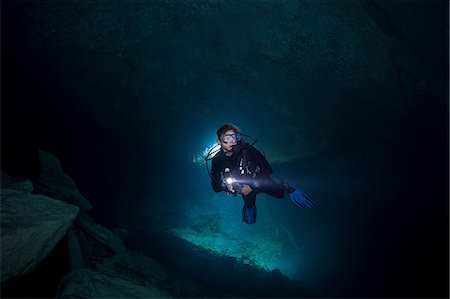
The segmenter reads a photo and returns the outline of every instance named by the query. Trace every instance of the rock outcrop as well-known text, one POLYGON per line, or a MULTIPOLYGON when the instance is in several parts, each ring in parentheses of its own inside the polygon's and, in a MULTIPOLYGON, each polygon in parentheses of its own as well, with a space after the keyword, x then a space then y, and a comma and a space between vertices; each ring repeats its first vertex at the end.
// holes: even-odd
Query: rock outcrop
POLYGON ((30 271, 38 265, 42 259, 46 257, 67 232, 79 211, 78 207, 60 201, 43 195, 36 195, 31 193, 32 189, 32 185, 30 181, 21 181, 10 185, 9 188, 2 188, 1 193, 1 242, 2 246, 1 255, 1 280, 2 282, 16 276, 24 274, 30 271))
POLYGON ((31 294, 42 294, 41 289, 53 289, 47 286, 46 278, 35 274, 40 265, 45 265, 47 272, 52 274, 57 269, 51 264, 43 262, 48 257, 58 257, 62 264, 67 264, 68 268, 57 274, 55 287, 60 282, 57 294, 54 288, 48 297, 81 298, 87 297, 142 298, 197 297, 200 293, 192 283, 171 272, 150 258, 127 250, 125 243, 129 233, 124 228, 116 228, 115 233, 96 222, 94 218, 86 212, 92 207, 85 197, 80 194, 74 182, 62 169, 59 161, 48 153, 41 151, 40 156, 42 172, 37 182, 11 177, 1 171, 1 241, 2 245, 1 258, 1 281, 6 283, 5 293, 9 296, 27 296, 31 294), (52 249, 59 243, 58 255, 53 254, 52 249), (33 287, 27 280, 27 275, 33 277, 33 287), (21 293, 25 289, 30 291, 21 293))
POLYGON ((98 224, 88 214, 80 213, 76 220, 73 229, 68 233, 70 265, 72 271, 63 279, 58 296, 63 297, 76 298, 89 296, 112 297, 146 297, 172 297, 198 297, 203 292, 191 282, 170 271, 154 260, 141 254, 128 250, 116 235, 104 227, 98 224), (110 285, 116 285, 129 290, 111 289, 110 285))
POLYGON ((121 239, 115 234, 108 229, 98 224, 91 218, 83 213, 79 215, 76 221, 77 226, 85 233, 98 243, 102 245, 112 252, 115 253, 122 253, 126 250, 124 245, 121 239))
POLYGON ((87 269, 82 269, 71 272, 63 279, 60 292, 59 292, 58 297, 63 298, 170 298, 171 296, 164 291, 150 285, 146 286, 137 285, 129 281, 120 278, 108 276, 98 272, 87 269))
POLYGON ((111 258, 96 266, 96 270, 106 275, 123 279, 135 284, 138 284, 144 287, 155 286, 168 292, 174 297, 198 297, 199 293, 191 282, 186 281, 174 273, 169 271, 160 264, 152 259, 136 252, 128 251, 127 253, 115 255, 111 258))
MULTIPOLYGON (((8 282, 8 286, 12 285, 27 273, 32 272, 63 238, 66 245, 62 244, 67 250, 66 258, 69 266, 68 272, 61 280, 57 296, 67 298, 93 297, 138 298, 164 298, 178 296, 182 294, 192 296, 199 294, 190 282, 177 276, 152 259, 128 250, 119 236, 96 222, 93 217, 85 212, 78 213, 81 208, 42 194, 33 194, 33 185, 31 181, 13 178, 1 172, 2 183, 1 202, 1 240, 2 244, 1 259, 1 281, 8 282)), ((69 189, 69 196, 77 193, 76 189, 64 188, 57 185, 60 181, 72 182, 59 167, 55 167, 59 175, 63 174, 63 179, 49 176, 44 180, 49 188, 41 188, 39 192, 58 193, 61 199, 72 198, 63 193, 69 189)), ((127 230, 117 228, 117 233, 125 240, 128 234, 127 230)), ((59 166, 59 162, 49 155, 47 158, 59 166)), ((14 294, 7 288, 8 294, 14 294)))
POLYGON ((34 191, 39 194, 43 194, 80 207, 81 211, 88 211, 92 209, 92 207, 88 200, 82 195, 80 193, 73 179, 65 173, 61 166, 60 161, 52 155, 42 150, 38 153, 42 171, 40 178, 34 183, 34 191))
POLYGON ((129 231, 123 228, 115 228, 111 231, 119 237, 124 244, 126 244, 127 238, 128 240, 129 232, 129 231))

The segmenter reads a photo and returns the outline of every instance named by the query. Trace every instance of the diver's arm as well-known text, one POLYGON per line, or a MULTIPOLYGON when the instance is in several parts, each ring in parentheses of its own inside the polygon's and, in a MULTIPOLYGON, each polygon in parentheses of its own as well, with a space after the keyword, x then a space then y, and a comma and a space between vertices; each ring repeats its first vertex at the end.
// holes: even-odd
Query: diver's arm
POLYGON ((271 166, 263 154, 253 147, 249 148, 249 152, 253 161, 259 166, 260 170, 258 176, 260 176, 267 177, 271 175, 273 171, 271 166))
POLYGON ((221 173, 218 164, 217 162, 213 157, 212 162, 212 166, 211 175, 212 179, 211 181, 212 187, 215 192, 227 191, 227 188, 223 184, 221 181, 221 173))
POLYGON ((242 186, 240 190, 240 193, 244 196, 248 195, 250 192, 254 191, 250 185, 246 184, 242 185, 242 186))

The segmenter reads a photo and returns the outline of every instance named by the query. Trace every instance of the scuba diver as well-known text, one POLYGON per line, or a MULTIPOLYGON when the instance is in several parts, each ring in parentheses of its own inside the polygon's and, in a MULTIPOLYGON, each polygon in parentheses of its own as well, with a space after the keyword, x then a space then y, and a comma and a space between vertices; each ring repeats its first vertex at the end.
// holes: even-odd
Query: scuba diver
POLYGON ((235 196, 240 193, 244 201, 244 205, 242 211, 242 221, 248 224, 252 224, 256 222, 256 195, 259 193, 265 193, 277 198, 283 198, 286 191, 292 201, 299 206, 303 208, 312 208, 315 204, 303 191, 291 185, 284 179, 277 183, 271 178, 272 172, 272 168, 264 155, 253 146, 256 142, 256 139, 250 144, 242 139, 242 136, 251 137, 241 133, 236 125, 229 123, 225 123, 217 131, 217 142, 221 149, 212 152, 211 149, 205 159, 205 161, 212 160, 210 173, 212 183, 212 187, 215 192, 219 192, 223 191, 235 196))

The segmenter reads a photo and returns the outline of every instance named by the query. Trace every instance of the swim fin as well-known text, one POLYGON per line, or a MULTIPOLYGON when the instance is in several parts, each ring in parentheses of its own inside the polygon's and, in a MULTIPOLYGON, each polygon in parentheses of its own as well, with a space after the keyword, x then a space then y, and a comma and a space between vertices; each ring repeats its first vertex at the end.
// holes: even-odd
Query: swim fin
POLYGON ((307 208, 311 208, 316 205, 314 201, 313 201, 307 196, 305 192, 296 187, 292 186, 289 186, 291 190, 289 190, 288 195, 293 202, 298 206, 305 209, 307 208))
POLYGON ((256 222, 256 206, 251 207, 253 208, 248 208, 244 205, 243 209, 242 210, 242 216, 243 222, 247 223, 248 224, 252 224, 256 222))

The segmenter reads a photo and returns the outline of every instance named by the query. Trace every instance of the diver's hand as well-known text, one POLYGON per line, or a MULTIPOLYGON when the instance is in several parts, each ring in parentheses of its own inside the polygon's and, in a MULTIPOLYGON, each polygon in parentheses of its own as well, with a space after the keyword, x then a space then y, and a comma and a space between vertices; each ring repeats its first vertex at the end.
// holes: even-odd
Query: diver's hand
POLYGON ((249 193, 253 191, 253 190, 249 185, 245 184, 243 186, 242 184, 241 190, 240 190, 243 195, 245 196, 249 194, 249 193))
POLYGON ((236 189, 235 191, 232 185, 227 185, 228 191, 229 192, 234 194, 236 191, 236 189))
POLYGON ((222 182, 221 185, 224 189, 225 187, 227 188, 227 192, 235 194, 233 193, 235 193, 235 189, 234 191, 232 184, 227 184, 226 182, 222 182))

